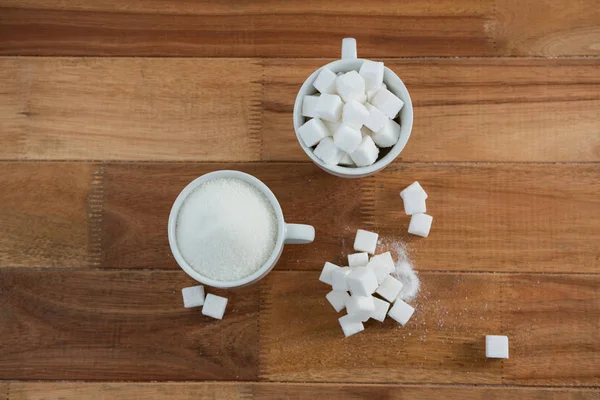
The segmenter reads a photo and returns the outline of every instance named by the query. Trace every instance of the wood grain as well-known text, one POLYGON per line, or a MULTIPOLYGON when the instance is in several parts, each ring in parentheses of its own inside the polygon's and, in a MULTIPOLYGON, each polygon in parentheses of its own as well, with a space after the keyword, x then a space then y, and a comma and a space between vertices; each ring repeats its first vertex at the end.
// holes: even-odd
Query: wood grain
MULTIPOLYGON (((0 116, 0 136, 4 144, 0 150, 0 159, 103 160, 262 161, 309 161, 297 142, 292 125, 292 109, 298 89, 309 74, 330 60, 322 59, 305 60, 291 59, 191 59, 1 58, 0 64, 0 116), (228 75, 224 82, 213 78, 228 75)), ((396 60, 385 62, 403 78, 411 93, 415 108, 415 125, 407 146, 397 161, 460 161, 577 162, 600 161, 599 126, 597 116, 600 105, 600 61, 595 59, 546 60, 484 59, 434 59, 396 60)))
POLYGON ((118 400, 135 400, 143 398, 168 398, 174 400, 208 399, 229 400, 244 398, 260 400, 285 399, 291 400, 311 398, 315 396, 322 396, 334 400, 350 400, 370 398, 396 400, 428 400, 432 398, 479 400, 519 399, 524 400, 589 400, 596 399, 599 393, 597 389, 561 388, 488 387, 405 385, 392 384, 366 385, 348 384, 344 385, 328 384, 266 383, 245 382, 241 383, 84 383, 27 383, 10 383, 10 395, 6 400, 39 400, 58 397, 62 400, 78 400, 82 398, 89 400, 104 400, 108 397, 118 400))

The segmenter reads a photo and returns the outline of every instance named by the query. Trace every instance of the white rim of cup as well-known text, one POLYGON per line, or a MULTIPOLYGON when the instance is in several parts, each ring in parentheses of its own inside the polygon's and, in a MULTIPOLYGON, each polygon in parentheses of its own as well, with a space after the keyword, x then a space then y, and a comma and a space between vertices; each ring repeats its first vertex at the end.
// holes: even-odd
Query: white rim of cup
POLYGON ((283 248, 286 228, 281 207, 273 192, 261 181, 257 178, 251 175, 240 171, 232 170, 220 170, 205 174, 195 179, 191 182, 180 192, 171 209, 168 222, 168 237, 169 243, 173 256, 180 267, 191 277, 197 281, 208 286, 219 288, 232 288, 244 286, 260 279, 272 269, 280 256, 283 248), (203 183, 220 178, 228 178, 239 179, 252 185, 265 195, 272 206, 277 218, 278 231, 275 246, 272 253, 263 265, 256 271, 247 277, 233 281, 219 281, 205 276, 193 269, 180 253, 177 243, 177 237, 176 230, 177 220, 181 207, 189 195, 203 183))

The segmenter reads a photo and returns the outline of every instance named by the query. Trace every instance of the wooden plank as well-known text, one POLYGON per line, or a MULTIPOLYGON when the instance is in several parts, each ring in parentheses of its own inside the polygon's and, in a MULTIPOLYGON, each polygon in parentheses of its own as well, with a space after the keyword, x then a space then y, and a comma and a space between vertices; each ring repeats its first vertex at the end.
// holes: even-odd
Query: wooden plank
POLYGON ((264 310, 260 314, 260 379, 273 381, 384 383, 388 382, 488 384, 524 383, 543 385, 597 386, 600 382, 597 370, 600 360, 600 342, 597 333, 600 328, 600 297, 598 293, 599 278, 594 275, 567 276, 466 274, 420 272, 422 292, 416 300, 416 313, 403 329, 390 319, 382 324, 375 321, 367 322, 363 333, 344 339, 337 321, 338 316, 324 298, 328 288, 317 280, 319 274, 306 272, 277 272, 269 275, 265 282, 264 310), (508 334, 510 343, 510 360, 485 359, 485 334, 508 334))
POLYGON ((562 388, 488 387, 408 385, 388 384, 364 385, 348 384, 343 385, 331 384, 265 383, 250 382, 238 383, 189 382, 183 383, 97 383, 79 382, 75 383, 61 382, 10 382, 10 396, 6 400, 40 400, 50 398, 59 398, 63 400, 78 400, 82 398, 90 400, 105 400, 108 395, 111 399, 130 400, 145 398, 168 398, 174 400, 208 399, 223 400, 246 398, 259 400, 264 399, 304 399, 319 395, 334 400, 351 400, 368 398, 396 400, 410 399, 415 400, 428 400, 432 398, 479 400, 521 399, 526 400, 589 400, 596 399, 599 393, 598 389, 562 388))
MULTIPOLYGON (((255 286, 226 292, 230 301, 226 321, 213 320, 202 315, 199 309, 185 309, 182 304, 181 289, 194 283, 182 271, 151 271, 49 270, 42 272, 23 269, 0 270, 0 318, 3 322, 0 326, 0 377, 7 380, 83 379, 88 380, 251 380, 257 378, 257 301, 259 288, 255 286)), ((222 290, 211 290, 211 293, 223 294, 222 290)))
POLYGON ((421 2, 392 3, 381 0, 366 2, 352 0, 344 3, 314 0, 285 4, 271 0, 263 0, 244 5, 234 0, 182 2, 175 4, 166 0, 147 0, 131 4, 108 0, 85 2, 71 0, 58 2, 5 0, 0 9, 0 55, 79 55, 241 57, 340 57, 340 40, 350 34, 357 36, 362 56, 376 57, 437 55, 441 56, 474 55, 494 55, 495 51, 491 28, 493 20, 493 2, 480 0, 440 1, 434 6, 421 2))
MULTIPOLYGON (((0 63, 0 135, 4 144, 0 150, 0 159, 63 159, 229 161, 309 161, 297 142, 291 122, 293 105, 299 87, 310 73, 330 60, 273 59, 177 59, 1 58, 0 63), (213 77, 228 75, 223 83, 213 77)), ((462 161, 575 162, 600 161, 600 150, 595 141, 600 130, 596 114, 600 108, 600 61, 596 59, 543 60, 493 59, 417 59, 386 61, 405 81, 411 93, 415 108, 415 122, 411 139, 397 161, 462 161)))

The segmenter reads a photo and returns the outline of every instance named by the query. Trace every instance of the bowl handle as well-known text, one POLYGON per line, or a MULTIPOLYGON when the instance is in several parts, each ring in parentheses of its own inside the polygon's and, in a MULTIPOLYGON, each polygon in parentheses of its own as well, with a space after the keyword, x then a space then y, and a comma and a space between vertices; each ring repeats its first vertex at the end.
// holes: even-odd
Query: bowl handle
POLYGON ((357 46, 356 39, 354 38, 344 38, 342 41, 342 47, 341 58, 344 59, 356 59, 357 57, 357 46))
POLYGON ((286 231, 284 241, 285 244, 305 244, 313 242, 315 235, 315 231, 314 227, 310 225, 300 224, 291 224, 285 223, 286 231))

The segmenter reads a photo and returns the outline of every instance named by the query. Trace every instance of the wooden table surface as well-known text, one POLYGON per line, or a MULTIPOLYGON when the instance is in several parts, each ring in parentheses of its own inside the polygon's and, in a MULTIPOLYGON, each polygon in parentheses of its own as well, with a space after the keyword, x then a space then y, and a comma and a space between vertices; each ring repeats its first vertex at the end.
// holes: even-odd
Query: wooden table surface
POLYGON ((1 0, 0 15, 0 398, 5 399, 302 399, 600 399, 600 1, 444 0, 423 1, 305 0, 301 2, 210 0, 1 0), (194 283, 176 264, 169 250, 165 226, 172 202, 185 184, 203 173, 227 167, 252 173, 273 189, 289 221, 314 224, 317 236, 314 244, 287 248, 274 271, 257 285, 223 293, 231 299, 224 321, 209 320, 196 309, 183 309, 180 289, 194 283), (414 127, 408 145, 394 163, 373 177, 347 181, 326 174, 310 162, 297 143, 292 126, 292 108, 298 88, 312 71, 339 56, 342 37, 357 37, 359 56, 383 60, 406 82, 415 106, 414 127), (403 240, 423 282, 413 319, 403 329, 393 322, 368 323, 365 332, 344 340, 333 309, 323 299, 328 289, 317 280, 324 261, 343 262, 358 227, 378 231, 386 243, 403 240), (398 191, 418 179, 429 193, 428 209, 435 219, 428 239, 410 238, 398 191), (486 360, 484 349, 485 334, 506 334, 510 339, 510 360, 486 360))

